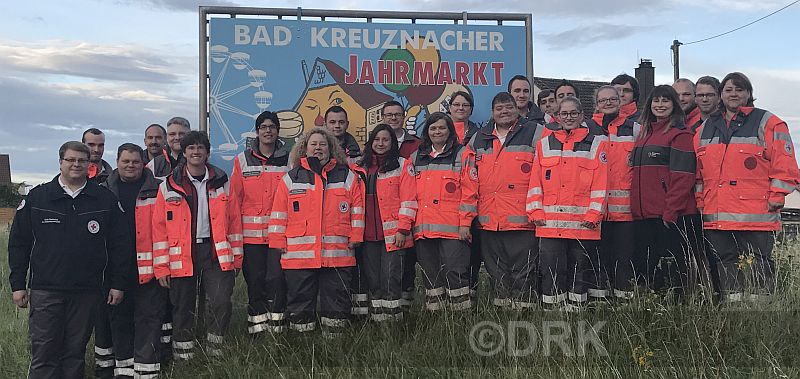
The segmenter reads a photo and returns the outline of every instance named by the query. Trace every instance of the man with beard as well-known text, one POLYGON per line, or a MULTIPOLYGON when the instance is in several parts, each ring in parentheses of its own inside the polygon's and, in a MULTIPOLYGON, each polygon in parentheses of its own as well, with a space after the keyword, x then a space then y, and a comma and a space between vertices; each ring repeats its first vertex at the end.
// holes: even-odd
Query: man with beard
POLYGON ((158 124, 151 124, 146 128, 145 133, 144 142, 146 149, 144 152, 143 161, 146 165, 148 163, 156 157, 162 155, 167 155, 168 153, 165 148, 165 144, 167 132, 165 128, 158 124))

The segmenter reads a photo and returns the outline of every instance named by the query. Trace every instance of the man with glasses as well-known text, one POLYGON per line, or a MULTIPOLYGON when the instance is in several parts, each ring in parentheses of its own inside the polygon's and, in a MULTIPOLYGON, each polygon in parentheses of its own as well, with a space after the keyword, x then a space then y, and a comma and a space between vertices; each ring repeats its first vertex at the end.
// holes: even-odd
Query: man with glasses
POLYGON ((685 125, 691 127, 695 124, 699 126, 702 121, 700 114, 700 109, 696 106, 695 99, 695 85, 690 79, 680 78, 674 82, 672 86, 678 94, 681 107, 685 114, 685 125))
POLYGON ((717 78, 709 76, 703 76, 697 80, 697 83, 695 89, 695 101, 700 112, 700 122, 694 124, 688 125, 695 133, 703 121, 708 119, 711 115, 719 110, 719 105, 720 99, 718 94, 719 92, 720 83, 717 78))
POLYGON ((87 179, 91 153, 89 148, 81 142, 69 141, 59 148, 60 173, 52 181, 34 188, 18 207, 10 233, 8 245, 11 289, 14 304, 23 309, 30 303, 29 334, 32 355, 28 376, 32 378, 84 378, 85 349, 92 331, 96 306, 102 301, 112 305, 119 304, 129 283, 132 261, 133 248, 121 206, 112 192, 87 179), (108 292, 103 292, 104 274, 111 288, 108 292))
POLYGON ((640 96, 640 89, 638 81, 632 76, 625 74, 620 74, 613 79, 611 83, 617 90, 620 96, 621 102, 620 114, 634 121, 638 120, 640 113, 637 103, 640 96))

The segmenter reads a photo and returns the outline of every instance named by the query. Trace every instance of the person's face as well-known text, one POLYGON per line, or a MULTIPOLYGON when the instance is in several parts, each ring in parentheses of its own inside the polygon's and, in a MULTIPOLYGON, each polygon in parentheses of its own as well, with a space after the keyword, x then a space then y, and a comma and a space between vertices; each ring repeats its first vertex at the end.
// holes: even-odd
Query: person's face
POLYGON ((391 148, 391 141, 394 137, 389 134, 387 130, 383 130, 378 132, 372 144, 372 149, 375 154, 381 155, 387 153, 391 148))
POLYGON ((70 181, 81 181, 86 179, 88 172, 89 156, 82 152, 68 149, 65 152, 63 157, 60 161, 60 175, 70 181))
POLYGON ((557 104, 560 104, 563 99, 570 96, 574 97, 576 96, 576 92, 574 88, 570 86, 563 86, 559 88, 558 89, 555 96, 556 96, 556 100, 557 104))
POLYGON ((733 112, 737 111, 739 107, 746 106, 747 102, 750 97, 750 92, 743 88, 736 86, 733 82, 733 80, 728 80, 722 88, 721 99, 724 105, 728 111, 733 112))
POLYGON ((151 157, 152 156, 156 156, 161 153, 162 148, 163 148, 166 136, 163 133, 159 127, 151 127, 146 130, 144 140, 145 145, 151 157))
POLYGON ((655 116, 658 120, 669 118, 673 111, 674 104, 670 99, 662 97, 657 97, 659 98, 654 98, 651 104, 651 111, 655 116))
POLYGON ((609 115, 614 114, 619 112, 620 106, 620 99, 616 91, 612 90, 610 89, 603 89, 597 93, 596 103, 596 107, 599 112, 605 115, 609 115))
POLYGON ((571 130, 575 129, 579 127, 583 120, 582 114, 582 110, 577 108, 576 104, 572 101, 568 101, 561 104, 560 110, 558 114, 559 118, 559 122, 561 126, 564 130, 571 130))
POLYGON ((315 133, 310 136, 307 143, 306 154, 309 157, 314 157, 318 158, 320 162, 325 163, 329 162, 330 152, 330 148, 328 144, 327 140, 324 135, 319 133, 315 133))
POLYGON ((209 153, 205 146, 201 144, 194 144, 187 146, 184 152, 184 156, 186 160, 187 164, 195 167, 204 166, 206 163, 209 153))
POLYGON ((677 82, 673 84, 673 89, 675 89, 678 94, 681 108, 684 112, 688 113, 691 108, 695 106, 695 93, 693 88, 691 84, 684 82, 677 82))
POLYGON ((698 107, 702 113, 706 114, 710 114, 716 110, 719 103, 719 96, 715 90, 713 86, 705 84, 698 84, 696 87, 695 96, 695 100, 698 107))
POLYGON ((431 140, 434 145, 440 146, 444 145, 447 141, 449 137, 450 133, 446 122, 443 118, 429 125, 428 134, 431 140))
POLYGON ((631 82, 627 82, 624 84, 615 84, 613 85, 617 90, 620 95, 621 103, 622 106, 626 105, 634 101, 634 97, 633 88, 631 82))
POLYGON ((396 131, 403 128, 404 118, 405 113, 403 108, 400 106, 394 105, 385 108, 382 115, 384 122, 390 126, 394 131, 396 131))
POLYGON ((173 152, 181 152, 181 148, 180 143, 181 139, 188 133, 188 129, 181 125, 173 123, 167 126, 167 141, 169 145, 173 152))
POLYGON ((539 104, 540 109, 544 112, 551 115, 555 112, 557 106, 556 101, 555 93, 551 93, 548 97, 542 98, 539 104))
POLYGON ((86 133, 84 136, 84 143, 89 147, 90 151, 90 161, 94 163, 100 162, 104 153, 105 137, 103 133, 97 135, 90 133, 86 133))
POLYGON ((527 107, 531 97, 531 93, 530 86, 528 82, 524 80, 516 80, 511 83, 510 89, 510 93, 513 97, 515 101, 516 105, 518 109, 527 109, 527 107))
POLYGON ((123 150, 117 159, 117 166, 119 175, 122 180, 128 182, 133 182, 138 180, 141 176, 143 171, 144 165, 141 155, 139 153, 123 150))
POLYGON ((492 110, 492 116, 496 123, 501 126, 509 127, 518 119, 519 115, 517 108, 515 103, 505 102, 500 102, 495 105, 492 110))
POLYGON ((457 95, 452 101, 449 108, 450 114, 454 122, 467 122, 472 112, 472 107, 468 101, 463 96, 457 95))
POLYGON ((279 131, 278 127, 269 119, 265 119, 257 128, 259 143, 266 145, 270 145, 276 142, 278 137, 279 131))
POLYGON ((343 136, 346 132, 348 128, 349 124, 347 118, 346 113, 342 112, 329 112, 326 118, 325 123, 328 130, 332 132, 335 137, 339 138, 343 136))

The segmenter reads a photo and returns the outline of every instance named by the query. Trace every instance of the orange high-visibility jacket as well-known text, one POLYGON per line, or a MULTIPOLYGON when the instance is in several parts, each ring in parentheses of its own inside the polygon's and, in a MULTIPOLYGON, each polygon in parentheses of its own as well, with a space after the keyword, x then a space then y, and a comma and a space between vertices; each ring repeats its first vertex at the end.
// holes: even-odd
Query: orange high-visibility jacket
POLYGON ((364 220, 364 199, 362 181, 344 164, 338 164, 333 158, 321 169, 321 175, 312 171, 306 157, 302 157, 298 165, 284 175, 275 195, 269 225, 269 247, 287 250, 281 256, 281 266, 285 269, 311 269, 325 267, 341 267, 354 266, 356 262, 354 252, 348 245, 363 242, 364 220))
POLYGON ((240 212, 242 220, 243 235, 245 244, 268 244, 268 224, 275 193, 289 167, 288 164, 289 152, 282 147, 283 143, 279 142, 273 155, 269 157, 262 156, 257 149, 250 148, 238 154, 234 161, 231 177, 231 194, 236 197, 241 208, 240 212))
POLYGON ((536 227, 536 237, 599 240, 601 235, 599 224, 603 217, 606 200, 606 185, 608 172, 606 150, 607 136, 591 133, 585 122, 582 126, 568 133, 564 130, 559 130, 542 139, 538 144, 530 180, 526 209, 530 220, 545 220, 545 225, 536 227), (585 221, 597 224, 596 228, 590 229, 580 225, 585 221))
POLYGON ((526 199, 536 144, 543 134, 545 127, 536 123, 516 124, 508 132, 505 143, 501 144, 494 131, 496 126, 491 122, 479 130, 472 138, 468 146, 475 155, 478 183, 478 214, 477 219, 481 229, 493 231, 522 230, 535 230, 535 225, 529 222, 525 209, 526 199))
MULTIPOLYGON (((179 164, 159 187, 153 213, 153 253, 154 275, 159 279, 168 275, 172 277, 188 277, 193 275, 192 247, 195 241, 196 223, 196 204, 189 204, 190 199, 196 199, 194 186, 190 181, 184 164, 179 164)), ((243 255, 243 242, 241 220, 238 203, 235 197, 231 197, 227 174, 220 168, 207 164, 208 173, 207 190, 212 246, 222 271, 228 271, 241 268, 243 255)))
MULTIPOLYGON (((384 235, 384 239, 387 252, 413 247, 413 238, 408 238, 402 247, 395 247, 396 235, 398 231, 406 231, 411 232, 417 213, 418 204, 416 196, 416 183, 414 169, 411 160, 400 157, 398 161, 400 166, 388 172, 378 172, 376 190, 384 235)), ((360 166, 354 164, 353 169, 361 176, 362 180, 366 178, 367 170, 360 166)))
POLYGON ((605 120, 608 125, 604 125, 604 116, 601 112, 593 115, 593 121, 600 125, 608 135, 607 158, 608 177, 607 186, 607 212, 604 220, 611 221, 632 221, 630 197, 632 174, 632 168, 629 164, 630 155, 634 148, 635 140, 641 129, 639 124, 619 114, 611 121, 605 120))
POLYGON ((694 133, 702 122, 701 114, 700 109, 695 105, 689 113, 685 115, 685 120, 684 124, 691 129, 694 133))
POLYGON ((705 229, 732 230, 772 231, 781 229, 780 212, 768 212, 768 202, 783 203, 785 196, 793 191, 798 183, 798 169, 791 138, 786 123, 766 110, 742 106, 729 124, 721 111, 716 113, 704 122, 693 138, 697 159, 697 173, 696 198, 698 208, 702 210, 705 229))
POLYGON ((474 154, 466 147, 459 145, 446 146, 443 152, 435 157, 431 157, 431 148, 420 149, 409 158, 413 162, 416 175, 416 194, 419 207, 417 211, 415 224, 413 228, 414 239, 430 238, 459 239, 459 227, 469 227, 477 213, 477 172, 474 166, 474 154))

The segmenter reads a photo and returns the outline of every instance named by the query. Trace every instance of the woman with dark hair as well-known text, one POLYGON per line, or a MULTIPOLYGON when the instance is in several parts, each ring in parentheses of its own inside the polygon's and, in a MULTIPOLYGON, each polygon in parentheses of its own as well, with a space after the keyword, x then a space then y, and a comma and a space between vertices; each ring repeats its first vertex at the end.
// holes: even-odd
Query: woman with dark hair
POLYGON ((742 301, 747 290, 752 298, 773 293, 775 284, 774 263, 771 256, 774 242, 774 232, 781 229, 780 211, 784 204, 784 197, 798 186, 798 168, 794 153, 794 148, 786 123, 766 110, 753 107, 753 86, 743 73, 735 72, 725 76, 721 83, 719 95, 722 101, 721 112, 713 113, 697 131, 694 141, 698 164, 697 204, 702 213, 705 236, 711 245, 710 264, 716 264, 720 281, 720 292, 724 301, 742 301))
POLYGON ((349 286, 356 260, 354 250, 363 239, 364 225, 363 190, 362 183, 348 167, 346 158, 333 134, 323 127, 315 127, 306 133, 294 146, 290 155, 291 168, 277 186, 270 217, 268 242, 270 247, 281 251, 281 263, 287 287, 287 300, 286 309, 291 329, 301 332, 309 332, 316 328, 317 300, 320 304, 319 315, 325 337, 336 337, 347 324, 351 311, 351 302, 349 286))
POLYGON ((474 108, 474 101, 472 96, 466 91, 456 91, 450 96, 449 105, 449 113, 455 127, 457 140, 460 144, 465 145, 478 129, 478 126, 473 122, 469 120, 474 108))
POLYGON ((688 262, 699 240, 700 222, 693 195, 695 176, 695 159, 691 143, 693 134, 684 124, 684 113, 681 109, 677 93, 670 85, 659 85, 651 92, 639 119, 641 130, 636 139, 631 157, 633 172, 631 191, 631 204, 636 240, 634 259, 637 276, 651 288, 658 291, 673 290, 680 297, 688 283, 688 262))
POLYGON ((465 310, 470 308, 470 278, 469 274, 471 233, 470 226, 477 212, 476 181, 469 176, 472 171, 474 155, 459 143, 454 124, 450 117, 441 112, 435 112, 426 119, 422 134, 423 140, 418 151, 412 154, 411 158, 417 178, 416 196, 420 205, 413 230, 418 260, 422 268, 426 293, 426 308, 431 311, 443 308, 447 298, 453 310, 465 310))
POLYGON ((365 203, 364 214, 365 222, 364 243, 359 253, 369 289, 371 314, 370 318, 375 321, 400 320, 403 316, 400 299, 402 290, 403 259, 407 249, 413 246, 413 240, 410 236, 417 209, 415 177, 411 163, 400 156, 399 145, 390 126, 386 124, 380 124, 373 129, 365 146, 363 158, 352 168, 360 175, 365 187, 365 203))

